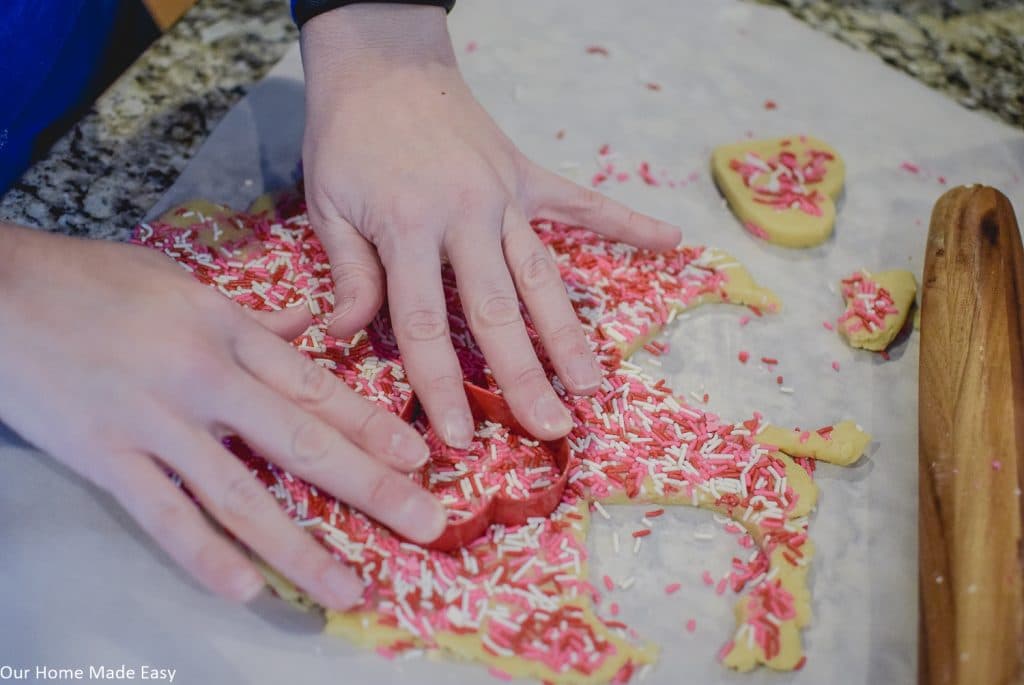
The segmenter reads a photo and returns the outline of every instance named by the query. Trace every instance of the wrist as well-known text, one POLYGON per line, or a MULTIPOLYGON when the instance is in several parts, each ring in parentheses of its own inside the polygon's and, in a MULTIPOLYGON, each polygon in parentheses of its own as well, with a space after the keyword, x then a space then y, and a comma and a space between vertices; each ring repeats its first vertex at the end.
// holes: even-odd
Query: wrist
POLYGON ((302 28, 301 43, 308 98, 334 91, 340 85, 357 87, 371 85, 383 77, 411 70, 428 70, 439 66, 448 69, 455 67, 455 58, 447 28, 445 11, 442 7, 387 3, 358 3, 328 11, 309 20, 302 28))

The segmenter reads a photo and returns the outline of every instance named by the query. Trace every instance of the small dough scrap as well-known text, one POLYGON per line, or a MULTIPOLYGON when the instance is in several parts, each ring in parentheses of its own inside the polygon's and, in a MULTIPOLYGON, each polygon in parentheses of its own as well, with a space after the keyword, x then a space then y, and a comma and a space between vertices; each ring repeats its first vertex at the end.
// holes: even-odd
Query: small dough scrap
POLYGON ((238 213, 227 206, 215 204, 205 200, 192 200, 167 212, 158 219, 162 223, 181 228, 193 228, 196 232, 196 242, 208 248, 221 247, 249 236, 249 232, 233 220, 238 213))
POLYGON ((805 134, 774 139, 750 141, 720 146, 712 152, 712 175, 734 213, 749 232, 767 241, 789 247, 804 248, 821 244, 831 235, 836 217, 835 202, 843 187, 845 172, 844 162, 836 150, 823 141, 805 134))
POLYGON ((902 330, 915 300, 917 284, 913 273, 905 270, 893 270, 873 273, 862 269, 839 283, 847 308, 837 322, 837 328, 851 346, 876 352, 885 350, 902 330))
POLYGON ((810 458, 846 467, 856 462, 864 453, 873 438, 853 422, 848 420, 814 431, 802 431, 798 429, 784 429, 767 423, 757 435, 757 441, 773 446, 790 456, 810 458))

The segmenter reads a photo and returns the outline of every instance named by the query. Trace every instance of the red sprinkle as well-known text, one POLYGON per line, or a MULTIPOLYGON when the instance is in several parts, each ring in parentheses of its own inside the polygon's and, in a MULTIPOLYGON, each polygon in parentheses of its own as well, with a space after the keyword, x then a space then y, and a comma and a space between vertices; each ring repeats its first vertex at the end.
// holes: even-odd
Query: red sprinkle
POLYGON ((598 45, 592 45, 586 47, 586 53, 604 56, 609 56, 609 51, 605 47, 598 45))
POLYGON ((641 529, 632 532, 632 537, 636 538, 640 538, 645 537, 650 535, 652 531, 649 529, 641 529))
POLYGON ((775 358, 766 357, 762 357, 761 362, 769 366, 778 364, 778 360, 775 358))
POLYGON ((776 377, 776 382, 778 385, 782 385, 784 381, 784 379, 782 375, 780 375, 776 377))
POLYGON ((901 165, 902 169, 911 173, 916 174, 920 173, 920 167, 913 163, 908 161, 904 161, 901 165))
POLYGON ((649 90, 657 92, 662 90, 660 84, 653 82, 649 82, 644 85, 649 90))
POLYGON ((598 153, 601 156, 607 156, 610 152, 610 145, 606 143, 599 148, 598 153))
POLYGON ((645 512, 645 516, 648 518, 654 518, 662 516, 666 511, 662 508, 658 508, 645 512))
POLYGON ((776 102, 770 99, 769 99, 764 102, 764 108, 767 110, 775 110, 778 106, 776 102))
POLYGON ((681 583, 676 582, 670 584, 665 587, 665 591, 666 595, 671 595, 677 592, 682 588, 681 583))
POLYGON ((946 177, 942 176, 938 176, 938 180, 939 184, 943 185, 947 185, 947 181, 946 177))
POLYGON ((746 364, 750 357, 750 353, 744 350, 741 350, 738 355, 739 362, 746 364))
POLYGON ((889 361, 891 358, 889 354, 886 350, 883 350, 879 352, 880 355, 884 360, 889 361))
POLYGON ((620 609, 618 603, 612 602, 609 606, 609 610, 612 616, 618 616, 620 609))
POLYGON ((610 591, 614 590, 615 585, 613 580, 607 575, 603 575, 603 583, 607 590, 610 591))
POLYGON ((555 137, 557 140, 561 140, 565 138, 566 133, 564 129, 561 129, 556 132, 555 137))
POLYGON ((744 315, 739 319, 739 323, 741 326, 745 326, 750 322, 751 318, 748 316, 744 315))

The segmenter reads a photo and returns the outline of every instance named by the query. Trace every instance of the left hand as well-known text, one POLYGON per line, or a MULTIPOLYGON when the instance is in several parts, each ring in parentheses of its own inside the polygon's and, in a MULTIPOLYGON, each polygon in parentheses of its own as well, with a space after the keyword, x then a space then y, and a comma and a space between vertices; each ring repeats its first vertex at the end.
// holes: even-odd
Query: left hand
POLYGON ((382 306, 386 282, 391 317, 409 377, 433 425, 451 446, 466 447, 474 429, 463 389, 460 367, 448 333, 440 265, 446 257, 454 268, 469 325, 518 421, 529 431, 542 439, 555 439, 571 431, 573 421, 553 390, 529 341, 518 303, 521 296, 560 379, 569 391, 586 395, 598 389, 602 375, 550 255, 528 222, 535 216, 586 226, 606 236, 656 250, 670 249, 680 241, 680 231, 543 169, 526 159, 475 99, 458 71, 442 9, 412 5, 361 3, 321 14, 303 26, 302 43, 307 89, 307 123, 303 154, 309 216, 331 259, 336 286, 335 316, 329 330, 337 336, 349 336, 365 326, 382 306))

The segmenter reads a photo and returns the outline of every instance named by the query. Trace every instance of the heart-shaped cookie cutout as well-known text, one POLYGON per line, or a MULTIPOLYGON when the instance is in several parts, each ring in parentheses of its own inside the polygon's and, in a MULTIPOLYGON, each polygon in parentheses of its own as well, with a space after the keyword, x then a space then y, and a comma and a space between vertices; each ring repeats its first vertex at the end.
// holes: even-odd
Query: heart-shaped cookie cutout
POLYGON ((821 140, 804 135, 754 141, 720 146, 712 152, 712 175, 732 210, 749 232, 762 239, 789 247, 810 247, 821 243, 831 235, 836 217, 835 201, 843 188, 845 172, 844 164, 837 151, 821 140))
POLYGON ((472 413, 477 426, 472 444, 465 450, 448 447, 430 429, 414 397, 403 407, 402 418, 419 426, 431 449, 431 457, 421 474, 422 484, 441 498, 448 510, 448 524, 440 536, 424 546, 435 550, 450 551, 469 544, 480 537, 492 523, 507 525, 524 525, 529 518, 548 516, 558 506, 567 483, 570 451, 567 438, 545 442, 533 439, 516 420, 509 406, 501 396, 467 382, 464 386, 472 413))

